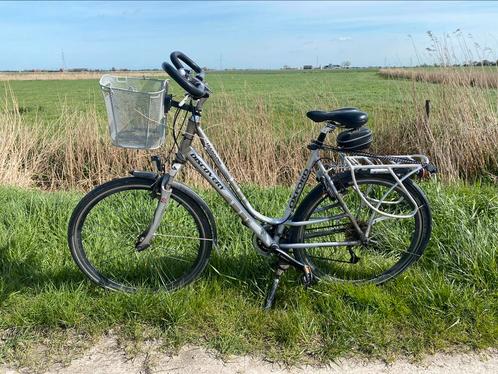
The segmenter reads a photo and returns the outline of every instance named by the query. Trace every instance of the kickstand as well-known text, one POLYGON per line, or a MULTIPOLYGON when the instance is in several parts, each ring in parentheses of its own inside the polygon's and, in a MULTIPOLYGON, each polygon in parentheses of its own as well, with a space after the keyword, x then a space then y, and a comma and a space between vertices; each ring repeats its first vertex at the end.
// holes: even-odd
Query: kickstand
POLYGON ((290 265, 279 262, 276 266, 274 272, 274 277, 269 291, 267 295, 265 303, 264 308, 265 311, 269 311, 272 307, 274 303, 275 298, 277 289, 280 281, 280 279, 285 270, 289 267, 289 266, 290 265))

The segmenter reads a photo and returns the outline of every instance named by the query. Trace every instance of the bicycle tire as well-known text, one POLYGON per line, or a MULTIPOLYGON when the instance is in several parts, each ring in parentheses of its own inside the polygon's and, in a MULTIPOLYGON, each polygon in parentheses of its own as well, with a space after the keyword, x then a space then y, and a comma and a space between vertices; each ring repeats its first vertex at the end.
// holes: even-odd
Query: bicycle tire
MULTIPOLYGON (((334 282, 368 283, 381 284, 399 275, 418 259, 423 253, 429 241, 432 227, 432 218, 428 201, 422 190, 412 181, 408 179, 402 182, 414 199, 418 207, 415 217, 415 225, 416 231, 413 235, 409 247, 406 251, 394 265, 377 275, 366 279, 343 279, 337 276, 328 274, 318 267, 309 254, 310 249, 294 249, 293 252, 296 259, 310 266, 313 270, 318 279, 334 282)), ((320 184, 309 192, 297 209, 294 219, 296 221, 307 221, 323 198, 329 198, 333 204, 338 202, 336 198, 329 196, 324 185, 320 184)), ((358 184, 378 183, 387 187, 395 183, 394 178, 389 175, 375 175, 359 173, 357 179, 358 184)), ((343 194, 353 189, 353 183, 350 171, 331 175, 333 181, 343 194)), ((304 243, 306 226, 294 227, 289 236, 292 243, 304 243)))
MULTIPOLYGON (((208 207, 199 196, 182 184, 173 183, 170 203, 161 222, 160 230, 170 209, 183 222, 188 222, 197 230, 199 237, 191 237, 199 240, 198 246, 188 244, 192 261, 191 266, 185 265, 185 273, 180 274, 173 279, 163 273, 166 267, 177 273, 179 267, 183 269, 183 263, 177 264, 167 263, 166 259, 174 256, 165 251, 158 247, 158 236, 154 237, 150 247, 140 252, 136 251, 133 240, 128 240, 124 246, 119 244, 128 237, 125 232, 120 235, 113 235, 111 228, 121 221, 134 226, 135 232, 129 235, 130 239, 137 239, 141 231, 145 230, 152 219, 152 210, 157 204, 159 195, 153 188, 154 180, 135 177, 129 177, 112 180, 97 187, 85 196, 73 211, 68 228, 68 241, 72 257, 79 268, 90 280, 107 289, 128 292, 132 292, 142 289, 153 291, 164 289, 170 291, 183 287, 194 281, 207 266, 213 245, 216 240, 216 228, 213 217, 208 207), (112 253, 118 252, 121 257, 114 254, 115 262, 124 262, 123 258, 130 259, 127 263, 137 271, 135 275, 131 269, 119 269, 113 270, 116 274, 109 274, 111 266, 117 267, 109 259, 107 264, 99 259, 107 252, 112 253), (151 284, 145 283, 147 274, 153 271, 153 267, 157 268, 159 279, 150 280, 151 284), (102 230, 109 226, 109 242, 94 233, 95 230, 102 230), (146 214, 141 213, 146 207, 141 205, 146 201, 145 194, 149 195, 151 206, 146 214), (121 213, 113 208, 127 205, 129 209, 121 213), (131 215, 134 211, 143 221, 138 224, 131 215), (121 270, 123 279, 114 279, 121 270), (132 197, 125 196, 124 192, 133 193, 132 197), (138 195, 141 200, 135 204, 134 200, 138 195), (124 202, 120 205, 115 201, 120 202, 119 197, 124 202), (98 239, 91 241, 92 234, 98 239), (109 215, 115 220, 106 220, 109 215), (98 246, 100 237, 103 243, 98 246), (95 243, 95 248, 88 243, 95 243), (135 278, 137 284, 131 283, 135 278), (108 268, 102 269, 105 263, 108 268), (175 202, 177 207, 172 207, 175 202)), ((179 235, 161 235, 161 240, 178 241, 179 235)), ((179 251, 186 253, 186 249, 178 247, 179 251)))

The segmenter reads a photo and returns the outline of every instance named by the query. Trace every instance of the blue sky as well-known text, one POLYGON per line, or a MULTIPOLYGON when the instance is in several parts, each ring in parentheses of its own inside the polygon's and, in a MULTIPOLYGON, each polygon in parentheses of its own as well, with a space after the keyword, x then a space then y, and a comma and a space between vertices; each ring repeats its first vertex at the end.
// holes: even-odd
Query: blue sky
POLYGON ((285 64, 292 65, 338 63, 348 60, 355 66, 382 65, 408 65, 417 63, 414 43, 423 61, 431 62, 424 49, 430 45, 426 32, 430 30, 439 35, 461 29, 471 45, 475 41, 481 45, 481 52, 491 59, 498 58, 498 3, 490 2, 220 2, 0 2, 0 70, 13 69, 47 68, 56 69, 62 66, 61 50, 63 50, 67 67, 108 68, 112 67, 143 68, 158 68, 172 50, 182 50, 204 66, 215 68, 279 68, 285 64))

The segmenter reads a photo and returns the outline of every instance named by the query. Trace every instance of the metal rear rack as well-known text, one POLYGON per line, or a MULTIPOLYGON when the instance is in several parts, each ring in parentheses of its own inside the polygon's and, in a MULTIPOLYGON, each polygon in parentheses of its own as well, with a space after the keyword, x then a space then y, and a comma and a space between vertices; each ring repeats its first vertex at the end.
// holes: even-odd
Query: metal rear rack
POLYGON ((416 154, 414 155, 366 156, 353 156, 341 155, 346 168, 350 170, 355 190, 366 205, 376 213, 385 217, 402 219, 413 217, 417 212, 419 208, 417 204, 402 182, 423 169, 424 165, 429 163, 429 159, 424 155, 416 154), (396 182, 379 200, 365 195, 359 188, 356 177, 356 172, 361 170, 366 171, 372 174, 390 174, 396 182), (383 204, 388 205, 399 204, 403 199, 392 202, 385 201, 387 197, 398 185, 401 188, 415 208, 410 214, 394 214, 382 211, 380 208, 383 204))

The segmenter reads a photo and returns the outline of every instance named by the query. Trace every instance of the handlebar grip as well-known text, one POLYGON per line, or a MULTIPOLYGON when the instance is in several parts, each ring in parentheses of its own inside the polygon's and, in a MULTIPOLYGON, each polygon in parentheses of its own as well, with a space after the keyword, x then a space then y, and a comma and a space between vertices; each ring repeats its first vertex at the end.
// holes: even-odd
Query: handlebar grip
POLYGON ((175 51, 170 54, 170 58, 173 64, 177 69, 181 69, 183 67, 180 61, 182 61, 191 68, 198 74, 202 73, 202 69, 191 59, 183 53, 179 51, 175 51))
POLYGON ((162 66, 164 70, 168 73, 168 75, 172 78, 195 99, 201 98, 206 95, 206 91, 202 85, 202 88, 196 86, 190 82, 184 77, 180 73, 177 68, 174 67, 170 64, 166 62, 163 62, 162 66))

